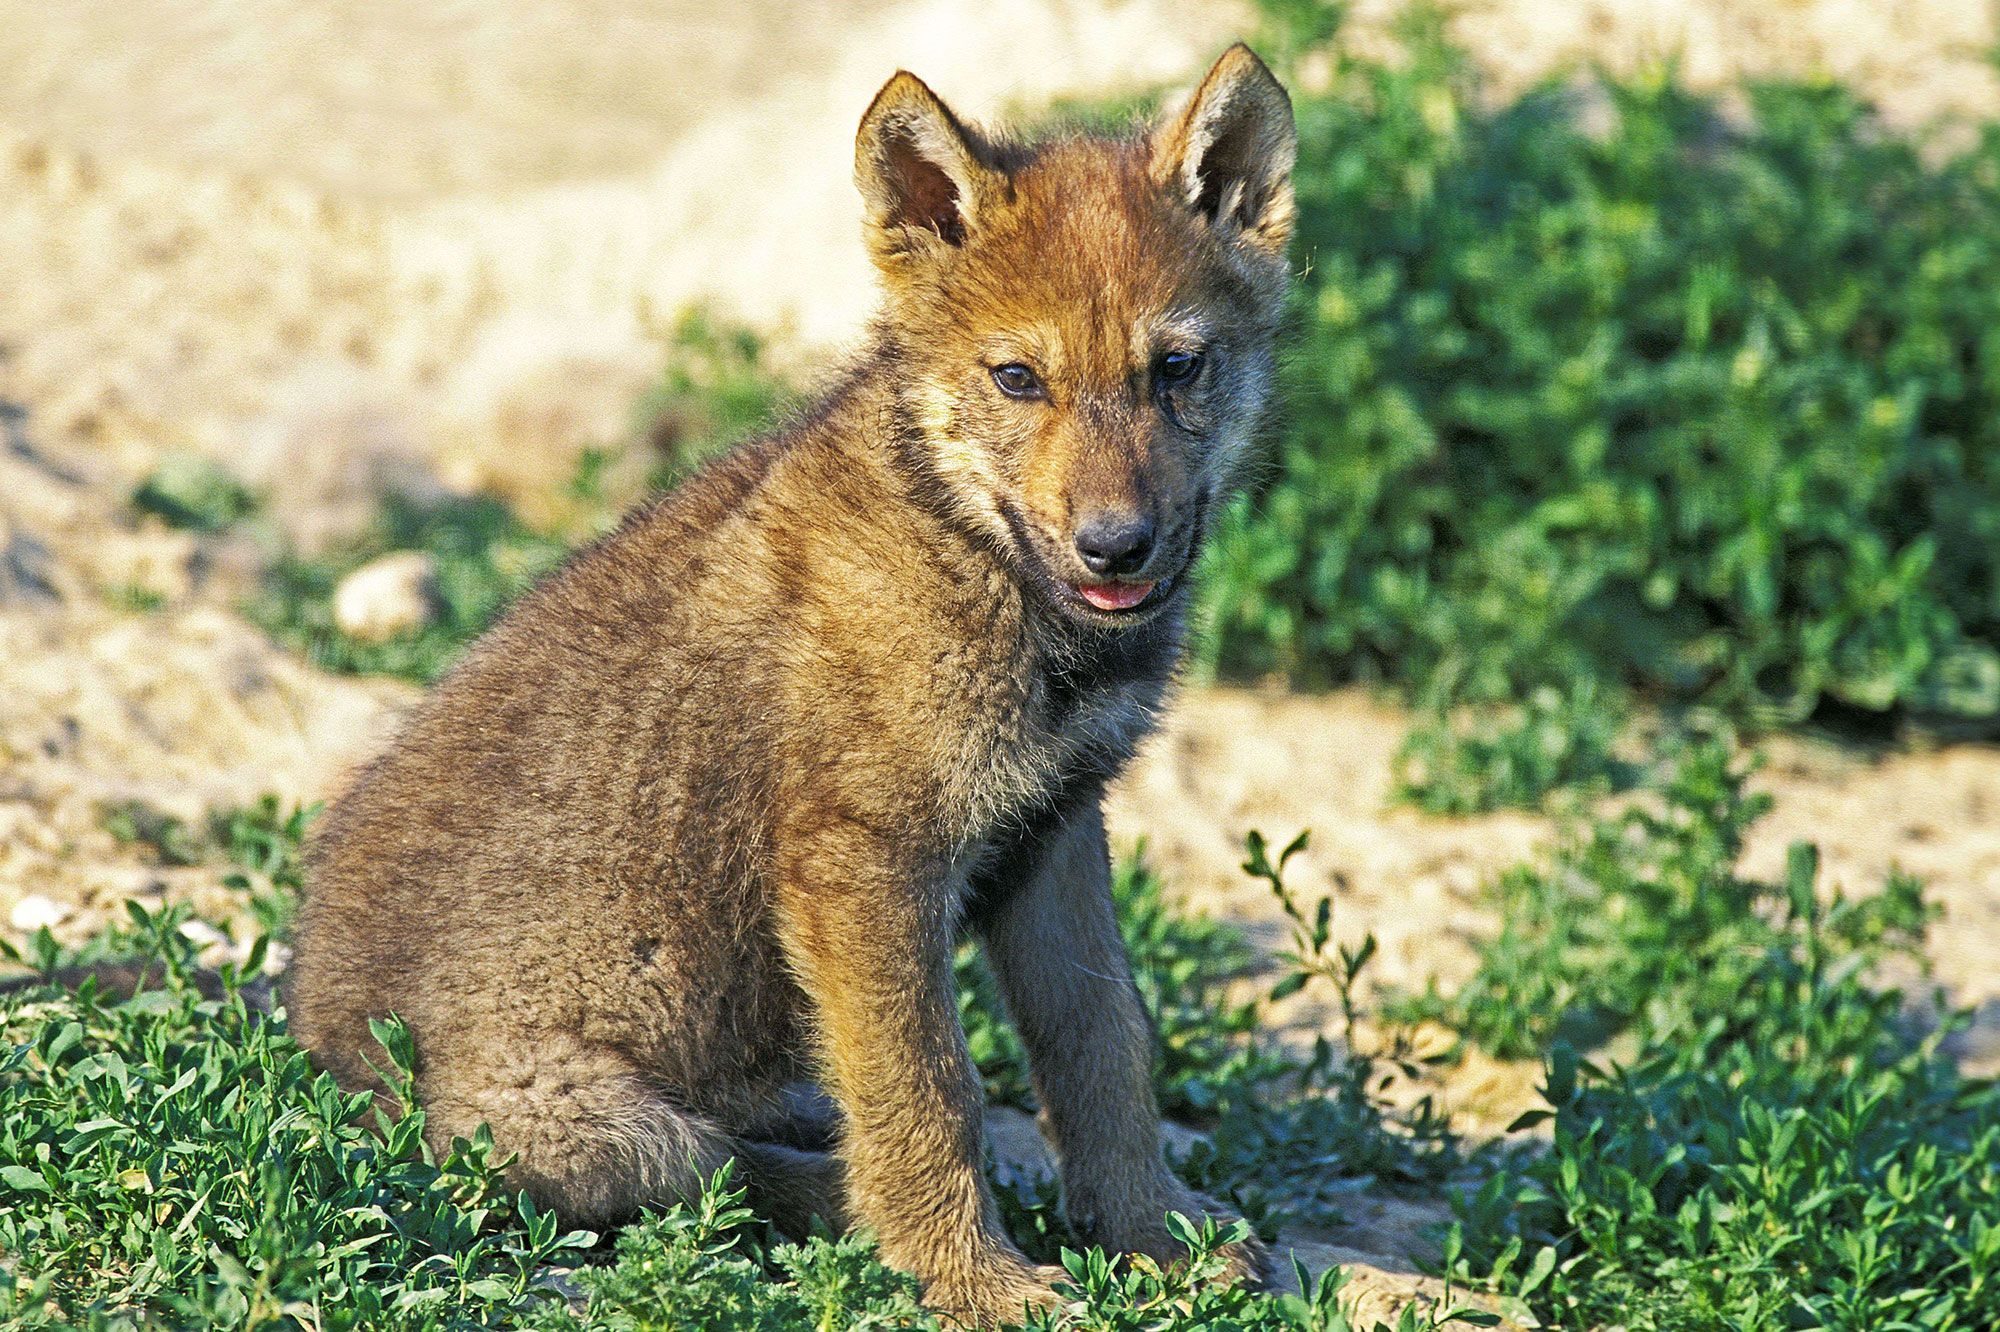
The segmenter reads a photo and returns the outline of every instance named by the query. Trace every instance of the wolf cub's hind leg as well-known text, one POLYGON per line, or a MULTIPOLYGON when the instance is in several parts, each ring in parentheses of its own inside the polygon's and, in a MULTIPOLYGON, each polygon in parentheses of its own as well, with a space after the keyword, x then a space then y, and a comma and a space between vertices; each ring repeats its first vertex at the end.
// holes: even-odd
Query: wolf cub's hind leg
POLYGON ((711 1175, 736 1157, 736 1182, 747 1187, 756 1212, 792 1236, 806 1236, 817 1219, 838 1231, 846 1227, 846 1171, 833 1155, 771 1142, 738 1141, 721 1127, 659 1096, 619 1054, 545 1039, 509 1052, 452 1060, 427 1059, 420 1094, 437 1150, 487 1124, 501 1153, 518 1155, 507 1177, 576 1226, 602 1228, 629 1220, 642 1208, 662 1208, 697 1198, 711 1175))
POLYGON ((717 1124, 675 1105, 649 1086, 630 1062, 614 1051, 546 1035, 474 1050, 423 1049, 418 1090, 434 1149, 443 1150, 455 1136, 469 1136, 482 1122, 490 1126, 499 1153, 517 1158, 507 1171, 509 1181, 559 1213, 567 1223, 599 1228, 627 1220, 645 1206, 665 1206, 699 1196, 705 1181, 733 1155, 730 1138, 717 1124))
POLYGON ((613 1052, 545 1038, 471 1058, 433 1059, 427 1051, 420 1093, 436 1149, 488 1123, 500 1153, 517 1155, 507 1177, 572 1224, 601 1228, 628 1220, 644 1207, 664 1207, 698 1198, 708 1179, 732 1157, 737 1160, 736 1181, 749 1189, 756 1210, 788 1234, 805 1236, 817 1217, 837 1231, 846 1224, 844 1168, 831 1154, 767 1142, 738 1140, 714 1122, 678 1106, 647 1085, 634 1066, 613 1052))
POLYGON ((802 1240, 810 1235, 816 1220, 837 1234, 849 1227, 845 1166, 828 1151, 804 1150, 777 1143, 739 1141, 735 1148, 740 1176, 749 1187, 752 1208, 789 1237, 802 1240))

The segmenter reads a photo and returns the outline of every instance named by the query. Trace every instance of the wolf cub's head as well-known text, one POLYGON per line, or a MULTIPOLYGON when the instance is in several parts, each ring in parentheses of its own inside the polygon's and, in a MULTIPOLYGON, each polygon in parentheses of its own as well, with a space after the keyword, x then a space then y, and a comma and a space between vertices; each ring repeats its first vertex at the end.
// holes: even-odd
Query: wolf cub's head
POLYGON ((1075 618, 1104 625, 1140 622, 1173 600, 1200 542, 1209 509, 1227 489, 1268 395, 1294 209, 1290 179, 1296 141, 1288 96, 1256 54, 1239 44, 1148 131, 1123 138, 1071 136, 1023 146, 988 136, 959 120, 919 78, 899 72, 874 99, 857 134, 857 180, 867 205, 869 245, 888 287, 883 323, 919 433, 917 461, 946 502, 988 531, 1018 560, 1030 583, 1075 618))

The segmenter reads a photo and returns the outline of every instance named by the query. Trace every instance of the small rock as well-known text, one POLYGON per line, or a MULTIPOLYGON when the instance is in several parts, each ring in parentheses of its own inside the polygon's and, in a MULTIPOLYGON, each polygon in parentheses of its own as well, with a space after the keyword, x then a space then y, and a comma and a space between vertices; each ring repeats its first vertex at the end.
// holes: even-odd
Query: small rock
POLYGON ((1002 1181, 1011 1184, 1042 1178, 1055 1178, 1056 1161, 1033 1116, 1008 1106, 994 1105, 986 1109, 985 1124, 989 1146, 997 1172, 1002 1181))
POLYGON ((179 927, 180 934, 199 947, 205 949, 229 943, 227 936, 214 926, 200 919, 190 919, 181 923, 179 927))
POLYGON ((341 632, 362 642, 379 642, 418 631, 434 621, 438 613, 437 574, 434 558, 426 552, 402 551, 382 556, 349 573, 340 583, 333 598, 334 621, 341 632))
POLYGON ((15 930, 27 933, 44 928, 54 928, 73 915, 73 908, 67 904, 61 903, 40 894, 30 894, 17 901, 10 913, 9 922, 15 930))

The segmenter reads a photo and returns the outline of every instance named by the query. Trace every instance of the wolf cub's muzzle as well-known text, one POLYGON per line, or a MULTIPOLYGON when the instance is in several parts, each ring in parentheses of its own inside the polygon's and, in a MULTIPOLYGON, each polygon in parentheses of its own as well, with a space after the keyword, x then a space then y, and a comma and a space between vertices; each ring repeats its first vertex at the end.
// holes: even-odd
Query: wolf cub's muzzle
POLYGON ((1094 581, 1084 580, 1072 584, 1077 595, 1096 611, 1115 614, 1136 610, 1150 598, 1161 581, 1143 576, 1156 548, 1156 525, 1150 516, 1127 511, 1107 510, 1088 515, 1074 528, 1073 545, 1077 556, 1094 581))
POLYGON ((1151 517, 1107 510, 1090 516, 1077 525, 1073 540, 1076 551, 1091 574, 1112 578, 1136 574, 1145 567, 1154 549, 1155 525, 1151 517))

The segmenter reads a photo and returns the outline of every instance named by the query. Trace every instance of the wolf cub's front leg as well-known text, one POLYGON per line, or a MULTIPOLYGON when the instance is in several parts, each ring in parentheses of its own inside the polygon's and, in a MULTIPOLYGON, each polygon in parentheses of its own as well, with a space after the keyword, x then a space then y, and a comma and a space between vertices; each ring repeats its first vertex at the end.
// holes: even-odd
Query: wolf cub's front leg
POLYGON ((1062 1271, 1032 1264, 1006 1237, 982 1171, 984 1098, 958 1017, 952 959, 956 905, 941 874, 908 864, 908 849, 855 824, 795 840, 781 859, 779 907, 787 950, 815 1012, 828 1085, 844 1113, 841 1153, 847 1166, 850 1215, 876 1231, 884 1262, 919 1277, 928 1305, 982 1326, 1020 1322, 1026 1309, 1057 1305, 1050 1283, 1062 1271))
MULTIPOLYGON (((1188 1188, 1165 1164, 1151 1080, 1153 1034, 1130 973, 1110 894, 1108 854, 1101 811, 1093 807, 1050 832, 1025 883, 995 885, 995 905, 981 929, 989 960, 1029 1056, 1034 1084, 1059 1155, 1067 1212, 1079 1233, 1111 1250, 1146 1253, 1165 1262, 1185 1258, 1185 1249, 1164 1227, 1166 1212, 1230 1217, 1226 1209, 1188 1188)), ((1228 1252, 1233 1275, 1260 1282, 1269 1278, 1268 1254, 1254 1237, 1228 1252)))

